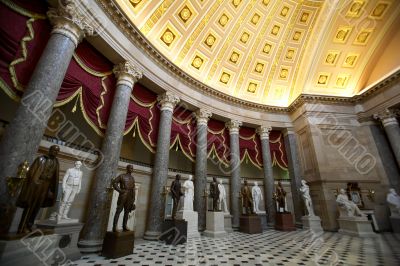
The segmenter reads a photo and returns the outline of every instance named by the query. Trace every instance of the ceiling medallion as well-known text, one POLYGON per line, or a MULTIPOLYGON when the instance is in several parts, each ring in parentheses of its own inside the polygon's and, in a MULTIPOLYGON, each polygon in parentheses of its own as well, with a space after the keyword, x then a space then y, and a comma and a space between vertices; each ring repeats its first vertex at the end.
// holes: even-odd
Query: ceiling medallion
POLYGON ((164 32, 160 38, 163 42, 165 44, 169 47, 175 39, 176 37, 174 33, 168 28, 164 31, 164 32))
POLYGON ((134 8, 138 7, 136 6, 139 5, 142 0, 129 0, 129 1, 133 7, 134 8))
POLYGON ((336 65, 337 60, 339 56, 340 51, 334 51, 330 50, 332 51, 328 51, 328 53, 325 59, 325 60, 324 64, 333 66, 336 65))
POLYGON ((262 4, 263 3, 265 6, 269 6, 268 5, 270 1, 271 0, 263 0, 262 4))
POLYGON ((317 81, 317 85, 320 86, 325 86, 327 85, 330 74, 328 73, 320 73, 317 81))
POLYGON ((349 75, 347 74, 338 74, 335 84, 336 87, 341 88, 345 88, 347 84, 349 79, 349 75))
POLYGON ((292 40, 298 42, 300 39, 302 35, 302 32, 300 31, 295 31, 293 35, 292 40))
POLYGON ((381 19, 386 11, 390 3, 386 2, 382 2, 378 3, 371 13, 370 16, 372 18, 377 19, 381 19))
POLYGON ((279 75, 279 79, 286 80, 288 76, 289 71, 288 70, 287 68, 281 68, 279 75))
POLYGON ((290 49, 290 47, 287 51, 285 58, 289 60, 292 60, 294 56, 295 52, 294 49, 290 49))
POLYGON ((279 33, 280 27, 278 25, 274 25, 271 31, 271 34, 275 36, 277 36, 279 33))
POLYGON ((343 63, 343 67, 351 68, 354 67, 359 56, 359 54, 352 53, 348 53, 343 63))
POLYGON ((250 82, 248 86, 247 91, 251 93, 255 93, 258 85, 256 83, 250 82))
POLYGON ((262 73, 262 72, 264 68, 264 64, 259 62, 258 62, 255 67, 254 71, 258 73, 262 73))
POLYGON ((227 84, 229 82, 230 78, 230 74, 229 74, 225 72, 223 72, 220 78, 220 82, 221 82, 225 84, 227 84))
POLYGON ((374 29, 362 29, 358 34, 353 44, 358 45, 366 45, 372 34, 373 30, 374 29))
POLYGON ((239 6, 242 1, 243 0, 233 0, 232 3, 236 9, 238 6, 239 6))
POLYGON ((232 51, 232 54, 229 60, 231 62, 235 64, 236 64, 239 59, 240 55, 240 54, 234 51, 233 53, 232 51))
POLYGON ((179 16, 184 23, 185 23, 189 20, 192 15, 192 13, 186 4, 182 9, 179 14, 179 16))
POLYGON ((307 23, 307 21, 310 15, 308 12, 303 12, 300 18, 300 22, 303 23, 307 23))
POLYGON ((223 27, 225 27, 229 20, 229 18, 226 14, 222 14, 222 15, 219 20, 218 23, 223 27))
POLYGON ((334 40, 332 40, 336 43, 345 43, 350 35, 351 29, 352 31, 352 27, 346 26, 341 26, 343 27, 339 27, 336 34, 335 33, 334 40))
POLYGON ((286 17, 288 13, 289 9, 289 7, 285 6, 284 6, 281 11, 280 14, 282 17, 286 17))
POLYGON ((245 32, 244 32, 241 37, 240 40, 242 43, 246 44, 250 37, 249 33, 245 32))
POLYGON ((192 62, 192 64, 191 64, 194 68, 199 69, 200 69, 204 61, 202 58, 196 55, 192 62))
POLYGON ((257 25, 260 19, 260 15, 256 13, 255 13, 252 18, 251 21, 254 25, 257 25))
POLYGON ((207 37, 205 41, 204 42, 210 49, 214 44, 216 40, 215 36, 210 33, 207 37))
POLYGON ((272 48, 272 45, 268 43, 267 42, 264 46, 263 51, 264 53, 269 54, 272 48))
POLYGON ((346 14, 346 17, 350 17, 355 18, 360 16, 364 6, 365 2, 364 0, 355 0, 350 6, 350 7, 346 14))

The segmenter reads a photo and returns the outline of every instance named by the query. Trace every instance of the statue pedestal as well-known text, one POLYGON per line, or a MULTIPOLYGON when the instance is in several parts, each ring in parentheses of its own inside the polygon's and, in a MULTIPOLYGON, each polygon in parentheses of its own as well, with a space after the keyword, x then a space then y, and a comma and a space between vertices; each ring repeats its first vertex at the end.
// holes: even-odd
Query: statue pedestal
POLYGON ((198 230, 198 213, 194 211, 185 210, 181 210, 177 212, 176 216, 176 220, 185 220, 187 223, 187 236, 188 238, 193 237, 200 237, 200 234, 198 230))
POLYGON ((389 217, 390 219, 391 224, 393 232, 396 233, 400 233, 400 216, 393 216, 393 215, 389 217))
POLYGON ((260 211, 256 213, 260 218, 261 220, 262 228, 263 230, 267 230, 268 225, 267 224, 267 220, 266 211, 260 211))
POLYGON ((134 231, 125 231, 127 232, 121 231, 123 232, 107 232, 104 239, 102 249, 102 256, 113 259, 133 254, 134 244, 134 231))
POLYGON ((62 255, 62 251, 58 249, 58 247, 61 236, 57 234, 47 234, 46 230, 35 230, 29 234, 11 234, 2 236, 0 242, 0 265, 5 266, 13 266, 17 265, 19 266, 42 265, 66 265, 70 264, 66 258, 62 255))
POLYGON ((293 217, 291 213, 276 213, 275 219, 275 228, 276 230, 287 231, 292 231, 296 230, 296 229, 293 222, 293 217))
POLYGON ((232 225, 232 215, 229 214, 231 213, 224 213, 224 228, 227 233, 233 232, 232 225))
POLYGON ((182 220, 172 220, 168 219, 170 220, 165 220, 162 225, 162 232, 159 238, 160 241, 165 241, 166 244, 171 245, 176 245, 185 243, 187 240, 187 229, 188 225, 186 221, 182 220))
POLYGON ((223 237, 227 235, 227 234, 224 228, 224 213, 222 212, 214 212, 208 211, 206 215, 206 230, 204 231, 204 235, 210 237, 223 237))
POLYGON ((38 229, 43 230, 53 230, 56 235, 57 233, 61 237, 59 241, 58 246, 64 253, 67 259, 76 260, 80 258, 81 254, 77 244, 79 239, 79 234, 83 226, 83 223, 79 223, 77 219, 70 219, 65 220, 60 220, 59 222, 50 220, 40 221, 36 224, 38 229))
POLYGON ((303 228, 303 229, 310 230, 316 233, 323 232, 323 230, 321 226, 321 220, 319 216, 304 216, 300 219, 302 220, 303 228))
POLYGON ((261 219, 259 216, 255 215, 251 215, 247 216, 241 216, 240 219, 240 226, 239 231, 244 233, 253 234, 262 233, 262 230, 261 219))
POLYGON ((377 235, 373 232, 371 222, 365 217, 339 217, 337 220, 339 224, 340 230, 339 228, 339 233, 340 233, 353 236, 364 237, 376 237, 377 235))

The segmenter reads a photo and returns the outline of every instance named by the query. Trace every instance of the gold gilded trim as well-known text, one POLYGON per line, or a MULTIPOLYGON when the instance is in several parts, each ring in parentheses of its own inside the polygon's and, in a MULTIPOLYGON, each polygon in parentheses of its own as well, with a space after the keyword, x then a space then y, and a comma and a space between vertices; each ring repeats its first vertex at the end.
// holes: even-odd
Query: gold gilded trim
POLYGON ((97 77, 101 77, 108 76, 112 74, 114 73, 112 71, 104 72, 98 72, 94 70, 93 70, 84 64, 83 62, 75 52, 73 55, 73 57, 79 66, 87 72, 92 75, 97 77))
POLYGON ((19 6, 13 2, 9 0, 1 0, 2 3, 14 11, 24 16, 29 17, 35 19, 45 19, 47 18, 46 15, 33 12, 23 8, 19 6))

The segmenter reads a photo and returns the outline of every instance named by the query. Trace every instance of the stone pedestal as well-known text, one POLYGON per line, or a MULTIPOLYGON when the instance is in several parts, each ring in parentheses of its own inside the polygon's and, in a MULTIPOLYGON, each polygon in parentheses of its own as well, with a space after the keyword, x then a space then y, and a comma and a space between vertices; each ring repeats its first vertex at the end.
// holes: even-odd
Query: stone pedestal
POLYGON ((240 226, 239 231, 243 233, 253 234, 262 233, 262 229, 261 220, 259 216, 255 215, 251 215, 247 216, 241 216, 240 219, 240 226))
POLYGON ((162 230, 161 234, 159 238, 160 241, 165 241, 166 244, 171 245, 176 245, 185 243, 187 240, 187 229, 188 225, 186 221, 182 220, 165 220, 162 225, 162 230))
POLYGON ((233 232, 232 225, 232 215, 231 215, 228 213, 224 213, 224 228, 227 233, 233 232))
POLYGON ((107 232, 104 239, 103 243, 102 252, 102 256, 109 258, 113 258, 113 259, 133 254, 134 244, 134 231, 128 231, 124 232, 107 232))
POLYGON ((339 217, 337 220, 339 224, 340 230, 339 228, 339 233, 340 233, 353 236, 364 237, 373 237, 378 236, 373 232, 371 222, 365 217, 339 217))
POLYGON ((69 264, 65 256, 63 256, 63 252, 58 248, 61 236, 57 234, 53 234, 45 235, 41 230, 36 230, 32 233, 24 236, 20 235, 9 236, 9 239, 5 240, 0 240, 0 265, 5 266, 13 266, 17 265, 20 266, 43 265, 58 265, 69 264))
POLYGON ((390 220, 393 232, 396 233, 400 233, 400 217, 396 216, 390 216, 390 220))
POLYGON ((63 219, 58 222, 50 220, 43 221, 39 221, 36 225, 39 230, 49 230, 47 229, 53 230, 55 234, 57 234, 61 237, 57 246, 63 251, 67 259, 76 260, 80 258, 81 254, 79 249, 77 245, 79 238, 79 234, 83 226, 83 223, 79 223, 78 219, 74 219, 68 220, 63 219))
POLYGON ((268 224, 267 219, 268 221, 267 216, 267 215, 265 211, 262 211, 255 213, 260 217, 261 221, 262 228, 263 230, 267 230, 268 224))
POLYGON ((323 230, 321 226, 321 220, 319 216, 303 216, 302 219, 303 229, 308 230, 310 230, 316 233, 323 232, 323 230))
POLYGON ((291 213, 276 213, 275 229, 277 230, 286 231, 292 231, 296 230, 296 229, 293 222, 293 217, 291 213))
POLYGON ((188 238, 195 237, 200 237, 200 234, 198 230, 198 213, 194 211, 184 210, 180 210, 182 211, 178 211, 176 215, 176 220, 185 220, 187 223, 187 236, 188 238))
POLYGON ((206 230, 204 231, 204 235, 210 237, 223 237, 227 235, 227 234, 224 228, 224 213, 222 212, 212 212, 208 211, 206 215, 206 230))

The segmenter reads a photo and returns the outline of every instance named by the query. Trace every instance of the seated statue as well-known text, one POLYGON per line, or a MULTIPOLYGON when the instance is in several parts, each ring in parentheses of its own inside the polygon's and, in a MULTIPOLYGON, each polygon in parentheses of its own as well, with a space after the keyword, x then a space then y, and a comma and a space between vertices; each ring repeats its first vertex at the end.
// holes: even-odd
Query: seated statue
POLYGON ((340 217, 352 217, 359 216, 359 217, 363 216, 363 214, 355 203, 348 199, 348 197, 344 189, 340 189, 340 194, 337 196, 336 201, 338 205, 340 212, 340 217))
POLYGON ((386 199, 389 205, 392 217, 395 216, 400 217, 400 197, 396 192, 394 188, 392 188, 390 189, 386 199))

